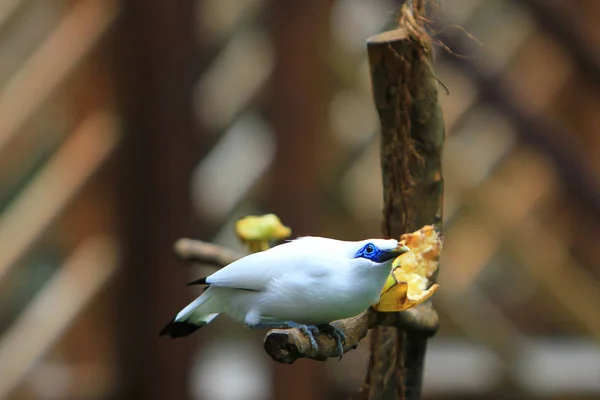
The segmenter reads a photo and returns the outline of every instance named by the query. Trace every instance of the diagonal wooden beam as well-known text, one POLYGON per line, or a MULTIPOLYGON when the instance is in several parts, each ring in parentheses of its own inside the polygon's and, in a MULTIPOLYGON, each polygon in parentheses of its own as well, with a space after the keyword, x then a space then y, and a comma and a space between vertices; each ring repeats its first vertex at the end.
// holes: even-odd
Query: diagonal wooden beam
POLYGON ((31 303, 0 339, 0 399, 5 399, 34 365, 67 330, 74 320, 111 278, 117 269, 118 259, 118 251, 111 239, 104 237, 89 239, 76 249, 63 266, 35 297, 31 303))
MULTIPOLYGON (((548 124, 539 116, 529 113, 518 94, 513 91, 504 78, 501 73, 490 73, 484 70, 473 60, 463 57, 457 57, 441 51, 439 55, 441 60, 457 66, 469 74, 480 89, 480 100, 493 104, 511 120, 520 136, 525 142, 548 155, 553 161, 558 174, 571 192, 593 211, 594 215, 600 216, 600 191, 596 183, 597 179, 591 172, 572 143, 558 138, 569 138, 569 133, 561 132, 561 128, 548 124)), ((439 39, 455 52, 461 54, 477 54, 476 50, 470 47, 456 37, 445 32, 438 35, 439 39)), ((443 20, 434 25, 434 29, 439 29, 447 24, 443 20)))
POLYGON ((86 0, 76 2, 57 27, 10 79, 0 94, 0 154, 19 131, 39 106, 43 104, 68 76, 85 56, 90 52, 116 19, 118 11, 114 0, 86 0))
POLYGON ((24 0, 3 0, 0 4, 0 30, 11 18, 22 4, 24 3, 24 0))
POLYGON ((559 6, 556 2, 544 0, 512 0, 519 5, 527 7, 532 13, 542 28, 552 35, 555 39, 570 56, 585 75, 590 78, 595 84, 600 85, 600 58, 592 41, 588 39, 583 30, 579 29, 580 25, 575 14, 567 12, 570 7, 566 2, 563 6, 559 6))
POLYGON ((512 177, 509 182, 496 178, 489 180, 475 198, 473 208, 478 211, 481 221, 498 241, 509 245, 515 256, 533 275, 544 287, 549 295, 555 298, 562 306, 563 312, 578 322, 580 326, 595 337, 600 339, 600 312, 597 307, 590 307, 589 304, 600 304, 599 281, 570 254, 568 246, 558 234, 548 229, 533 213, 535 204, 549 196, 556 190, 556 185, 542 163, 535 158, 517 154, 508 167, 514 169, 506 175, 512 177), (487 210, 496 210, 492 214, 487 210))
POLYGON ((116 121, 109 114, 98 112, 84 120, 43 169, 14 201, 0 217, 0 281, 23 255, 33 246, 35 242, 104 162, 117 146, 119 137, 116 121))

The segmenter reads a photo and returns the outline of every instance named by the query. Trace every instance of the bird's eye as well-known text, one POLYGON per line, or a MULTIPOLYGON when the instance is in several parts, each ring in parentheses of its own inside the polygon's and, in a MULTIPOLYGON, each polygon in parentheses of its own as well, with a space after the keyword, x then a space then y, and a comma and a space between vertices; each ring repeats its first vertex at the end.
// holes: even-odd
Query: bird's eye
POLYGON ((370 254, 372 254, 375 250, 374 246, 372 244, 368 244, 365 248, 365 253, 369 255, 370 254))

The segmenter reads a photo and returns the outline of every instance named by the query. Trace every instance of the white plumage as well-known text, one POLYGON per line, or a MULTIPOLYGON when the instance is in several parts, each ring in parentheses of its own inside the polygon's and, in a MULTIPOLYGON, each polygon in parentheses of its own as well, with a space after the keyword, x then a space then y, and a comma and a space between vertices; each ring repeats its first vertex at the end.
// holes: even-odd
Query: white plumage
POLYGON ((391 264, 394 258, 408 249, 393 239, 374 239, 359 241, 344 241, 315 237, 303 237, 272 248, 266 251, 252 254, 230 264, 199 282, 210 285, 204 293, 183 309, 161 333, 174 337, 185 336, 211 321, 219 314, 226 314, 251 327, 310 325, 321 325, 359 314, 378 300, 382 288, 391 270, 391 264))

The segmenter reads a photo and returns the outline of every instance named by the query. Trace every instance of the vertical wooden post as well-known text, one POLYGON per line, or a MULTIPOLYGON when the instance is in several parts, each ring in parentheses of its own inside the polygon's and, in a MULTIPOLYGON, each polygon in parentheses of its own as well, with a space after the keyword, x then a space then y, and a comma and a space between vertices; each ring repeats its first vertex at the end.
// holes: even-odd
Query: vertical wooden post
POLYGON ((122 79, 121 86, 122 114, 125 118, 126 138, 121 159, 122 188, 125 259, 119 307, 121 315, 119 331, 121 366, 118 377, 121 383, 116 399, 188 399, 188 382, 190 353, 194 341, 178 341, 160 340, 158 333, 174 312, 192 298, 187 290, 175 290, 187 280, 189 271, 177 263, 172 251, 172 245, 179 237, 191 234, 192 222, 189 189, 191 173, 194 166, 192 120, 190 100, 194 82, 193 57, 195 46, 193 38, 194 2, 190 0, 128 0, 123 2, 123 17, 117 43, 121 51, 117 58, 122 79))
MULTIPOLYGON (((303 235, 313 233, 319 229, 320 220, 317 192, 319 177, 320 144, 328 129, 327 106, 330 93, 327 88, 327 67, 322 58, 322 44, 327 43, 329 14, 333 0, 311 0, 307 1, 277 1, 273 3, 272 33, 276 62, 269 90, 268 114, 277 138, 276 168, 271 173, 273 191, 269 195, 269 209, 282 217, 286 224, 293 227, 294 235, 303 235)), ((299 362, 292 366, 286 365, 275 365, 275 399, 328 399, 323 365, 307 362, 299 362)))
MULTIPOLYGON (((440 233, 442 229, 442 215, 443 183, 441 171, 441 158, 444 139, 444 123, 438 99, 437 82, 433 73, 431 50, 428 42, 416 39, 400 28, 374 36, 367 41, 374 98, 381 124, 381 161, 383 176, 384 200, 384 213, 383 234, 389 237, 399 238, 401 234, 414 231, 425 225, 434 224, 440 233)), ((423 333, 379 326, 375 328, 372 334, 370 365, 364 388, 370 399, 407 399, 414 400, 420 398, 423 367, 427 338, 423 333)), ((419 308, 430 307, 430 304, 422 304, 419 308)))

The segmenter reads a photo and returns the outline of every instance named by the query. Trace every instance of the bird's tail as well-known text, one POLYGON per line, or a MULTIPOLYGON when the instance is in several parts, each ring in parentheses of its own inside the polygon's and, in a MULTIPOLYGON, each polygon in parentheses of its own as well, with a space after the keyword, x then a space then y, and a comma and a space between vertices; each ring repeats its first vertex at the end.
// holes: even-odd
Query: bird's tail
POLYGON ((211 294, 209 289, 178 313, 176 317, 171 321, 161 330, 160 335, 168 335, 172 338, 177 338, 187 336, 209 323, 217 317, 220 313, 209 312, 209 308, 211 301, 211 294))
POLYGON ((160 335, 168 335, 172 338, 176 338, 188 336, 197 330, 211 322, 215 318, 220 314, 214 313, 201 316, 201 318, 193 321, 189 320, 181 321, 174 319, 171 321, 161 330, 160 335))

